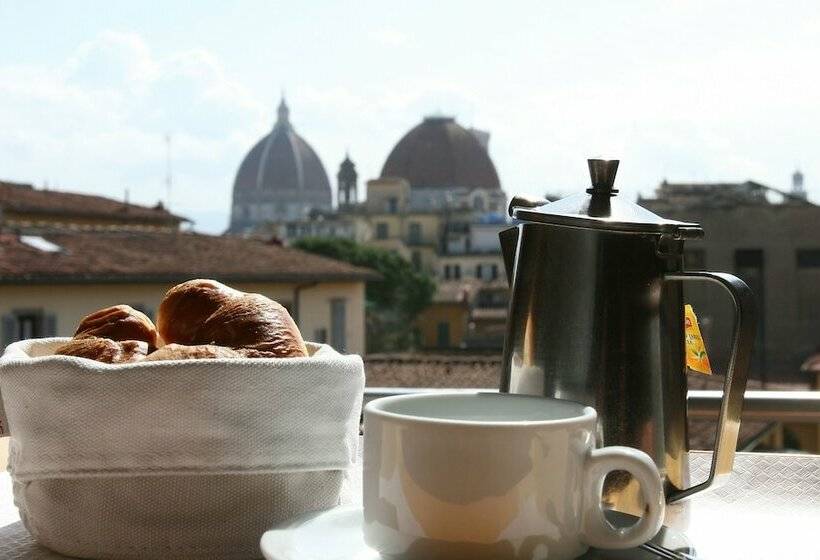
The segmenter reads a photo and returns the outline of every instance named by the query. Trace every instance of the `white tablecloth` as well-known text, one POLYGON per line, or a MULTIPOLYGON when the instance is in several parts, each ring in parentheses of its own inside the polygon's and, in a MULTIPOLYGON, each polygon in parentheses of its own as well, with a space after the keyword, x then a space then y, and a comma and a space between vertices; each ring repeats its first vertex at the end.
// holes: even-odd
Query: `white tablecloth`
MULTIPOLYGON (((695 551, 698 559, 712 560, 791 559, 820 559, 820 456, 781 454, 738 453, 734 473, 725 487, 694 495, 689 501, 667 508, 666 525, 685 534, 695 551)), ((0 560, 66 560, 63 556, 52 553, 36 544, 21 524, 12 502, 11 483, 9 475, 3 472, 0 476, 0 560)), ((704 480, 709 468, 710 452, 692 452, 692 481, 704 480)), ((361 472, 356 470, 346 490, 354 496, 361 496, 361 472)))

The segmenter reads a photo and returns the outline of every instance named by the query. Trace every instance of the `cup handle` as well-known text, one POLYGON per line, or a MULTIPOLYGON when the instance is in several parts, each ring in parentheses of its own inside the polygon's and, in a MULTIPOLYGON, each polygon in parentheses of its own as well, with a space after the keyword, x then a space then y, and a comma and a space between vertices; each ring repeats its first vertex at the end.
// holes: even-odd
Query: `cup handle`
POLYGON ((585 463, 583 506, 585 512, 584 517, 583 528, 586 544, 597 548, 620 549, 635 547, 649 540, 656 535, 662 525, 665 508, 665 500, 661 478, 656 466, 650 457, 643 452, 633 448, 618 446, 611 446, 591 451, 585 463), (646 504, 644 515, 633 526, 621 528, 613 526, 605 517, 601 498, 604 481, 607 474, 615 470, 626 470, 639 482, 646 504))

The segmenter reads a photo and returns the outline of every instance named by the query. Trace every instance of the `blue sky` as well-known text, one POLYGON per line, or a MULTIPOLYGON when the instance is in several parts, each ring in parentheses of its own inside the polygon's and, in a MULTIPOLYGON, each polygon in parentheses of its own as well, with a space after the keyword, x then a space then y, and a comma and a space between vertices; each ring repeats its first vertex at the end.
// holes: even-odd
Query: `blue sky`
POLYGON ((233 176, 245 152, 272 126, 280 91, 285 90, 296 130, 317 150, 334 184, 339 162, 348 148, 364 179, 376 177, 393 144, 426 114, 443 113, 491 132, 490 150, 507 193, 571 192, 585 187, 587 156, 620 157, 619 186, 625 195, 649 194, 659 181, 757 180, 784 189, 796 165, 805 173, 810 197, 820 202, 820 106, 816 78, 820 49, 820 4, 813 2, 477 2, 77 2, 0 1, 0 178, 121 197, 127 187, 132 201, 152 204, 165 197, 165 133, 174 138, 172 210, 195 219, 200 230, 219 233, 227 224, 233 176))

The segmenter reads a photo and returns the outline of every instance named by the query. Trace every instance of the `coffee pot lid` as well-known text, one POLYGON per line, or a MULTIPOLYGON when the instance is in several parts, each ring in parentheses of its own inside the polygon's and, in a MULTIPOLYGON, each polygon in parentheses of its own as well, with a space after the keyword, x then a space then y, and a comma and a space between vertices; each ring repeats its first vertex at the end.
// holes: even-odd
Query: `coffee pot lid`
POLYGON ((553 202, 517 196, 512 199, 509 206, 509 216, 522 221, 551 224, 563 226, 606 230, 618 232, 647 233, 660 233, 671 234, 679 238, 697 238, 703 236, 703 230, 699 224, 666 219, 636 204, 617 196, 618 190, 613 187, 620 160, 589 159, 588 163, 592 185, 586 192, 569 196, 553 202))

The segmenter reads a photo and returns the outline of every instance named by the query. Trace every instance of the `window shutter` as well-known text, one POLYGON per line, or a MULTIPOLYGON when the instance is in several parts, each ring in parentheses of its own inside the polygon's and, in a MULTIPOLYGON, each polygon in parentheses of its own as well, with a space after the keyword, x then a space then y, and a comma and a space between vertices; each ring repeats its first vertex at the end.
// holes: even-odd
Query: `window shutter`
POLYGON ((16 341, 17 337, 16 326, 17 328, 16 320, 12 314, 2 316, 2 344, 4 349, 9 344, 16 341))
POLYGON ((57 336, 57 327, 56 329, 57 320, 56 315, 52 314, 47 314, 44 316, 43 333, 43 337, 53 337, 57 336))

